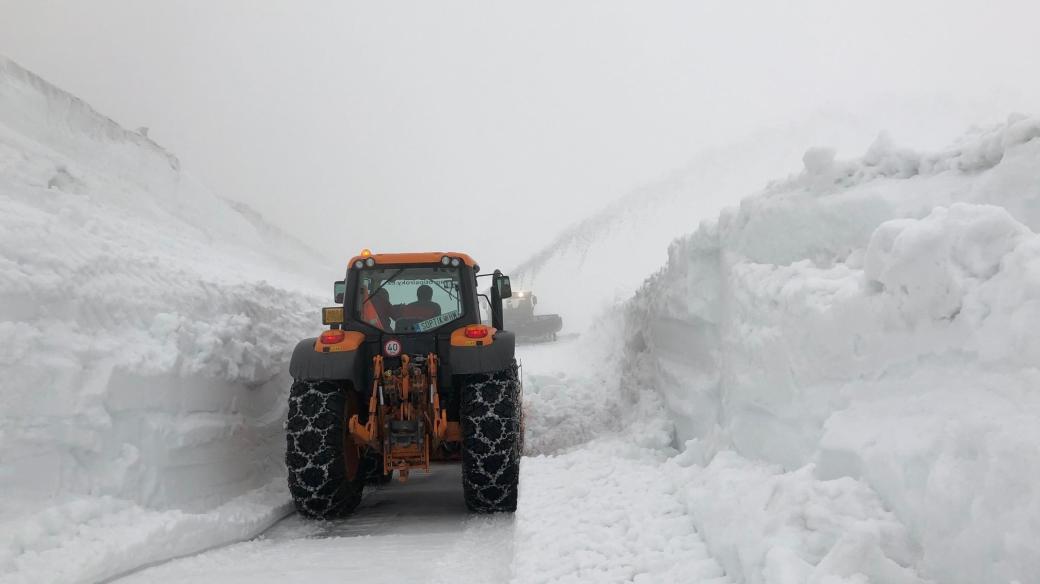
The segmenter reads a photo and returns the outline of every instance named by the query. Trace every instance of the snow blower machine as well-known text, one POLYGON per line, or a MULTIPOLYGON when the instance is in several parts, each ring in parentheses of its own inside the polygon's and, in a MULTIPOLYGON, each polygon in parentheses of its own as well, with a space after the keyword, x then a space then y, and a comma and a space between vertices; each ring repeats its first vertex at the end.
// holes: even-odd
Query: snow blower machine
POLYGON ((530 291, 517 291, 504 306, 504 322, 520 341, 555 341, 559 332, 563 326, 562 317, 556 314, 534 314, 534 309, 538 301, 537 297, 530 291))
POLYGON ((347 515, 359 504, 364 484, 407 479, 411 471, 429 471, 432 461, 456 461, 462 464, 462 488, 467 507, 476 513, 513 512, 517 504, 520 459, 523 447, 522 398, 513 333, 503 329, 503 300, 512 296, 509 278, 498 271, 484 275, 469 255, 449 252, 377 254, 364 250, 350 261, 345 280, 334 283, 335 306, 323 309, 323 324, 330 327, 315 338, 302 340, 291 357, 286 459, 289 489, 299 514, 322 519, 347 515), (491 278, 488 294, 478 294, 478 278, 491 278), (482 306, 490 321, 482 323, 482 306))

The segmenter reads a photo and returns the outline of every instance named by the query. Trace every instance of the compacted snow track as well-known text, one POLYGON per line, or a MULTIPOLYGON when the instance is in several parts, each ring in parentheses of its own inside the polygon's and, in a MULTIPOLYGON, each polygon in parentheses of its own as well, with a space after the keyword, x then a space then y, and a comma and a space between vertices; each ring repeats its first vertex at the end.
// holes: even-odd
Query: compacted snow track
POLYGON ((118 581, 122 584, 179 582, 274 583, 297 581, 305 577, 307 582, 342 582, 346 578, 369 582, 410 581, 437 581, 490 582, 503 580, 507 574, 511 553, 513 522, 511 517, 472 517, 467 514, 461 495, 459 468, 454 465, 438 465, 430 475, 414 475, 406 486, 395 482, 369 492, 356 512, 347 519, 326 522, 308 520, 293 514, 254 540, 229 546, 141 571, 118 581))
MULTIPOLYGON (((488 583, 505 582, 728 582, 723 569, 709 554, 658 452, 632 445, 630 439, 608 435, 545 455, 525 457, 521 470, 521 495, 516 515, 481 516, 468 513, 463 502, 459 466, 450 464, 435 465, 430 475, 414 474, 407 484, 393 483, 368 490, 358 510, 346 519, 325 522, 308 520, 294 514, 275 525, 258 538, 151 567, 118 580, 119 584, 206 582, 263 584, 302 581, 314 584, 343 581, 488 583)), ((545 392, 582 392, 591 390, 591 380, 554 373, 558 364, 573 362, 571 352, 581 344, 575 342, 521 347, 529 393, 545 398, 545 392)), ((531 418, 537 433, 547 432, 544 418, 531 418)), ((570 423, 566 416, 553 421, 563 432, 570 423)))
POLYGON ((728 583, 722 568, 709 554, 667 477, 654 471, 654 462, 622 454, 616 461, 609 456, 621 443, 606 442, 556 457, 538 457, 525 460, 521 504, 516 515, 477 516, 467 513, 462 500, 458 465, 438 465, 429 476, 417 475, 406 485, 395 483, 371 491, 351 518, 326 522, 307 520, 293 514, 256 539, 163 564, 120 579, 119 584, 206 582, 255 584, 303 581, 314 584, 340 582, 347 578, 369 582, 693 582, 728 583))

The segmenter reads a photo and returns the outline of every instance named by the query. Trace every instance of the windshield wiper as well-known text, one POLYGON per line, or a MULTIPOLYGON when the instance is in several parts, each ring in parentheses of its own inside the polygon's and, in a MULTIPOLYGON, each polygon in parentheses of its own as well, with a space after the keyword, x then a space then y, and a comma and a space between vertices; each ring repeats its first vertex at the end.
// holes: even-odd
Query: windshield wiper
POLYGON ((400 274, 408 268, 403 267, 393 274, 390 278, 386 280, 379 286, 373 291, 369 294, 367 298, 363 301, 362 306, 369 302, 375 295, 387 285, 391 282, 395 280, 400 274))
POLYGON ((437 286, 449 295, 450 300, 459 300, 452 291, 435 280, 430 280, 433 284, 437 286))

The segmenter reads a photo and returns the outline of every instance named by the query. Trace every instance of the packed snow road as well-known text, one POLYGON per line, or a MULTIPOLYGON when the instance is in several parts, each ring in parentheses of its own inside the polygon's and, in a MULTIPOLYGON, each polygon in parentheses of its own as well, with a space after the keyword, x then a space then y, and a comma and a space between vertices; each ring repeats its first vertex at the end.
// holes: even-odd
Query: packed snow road
POLYGON ((461 494, 459 469, 454 465, 439 465, 428 476, 417 475, 405 485, 395 483, 370 491, 356 512, 348 519, 327 522, 311 521, 294 514, 277 524, 257 539, 173 562, 134 574, 118 581, 123 584, 176 582, 277 583, 297 581, 305 575, 308 582, 342 582, 345 574, 356 580, 371 582, 449 580, 471 582, 501 581, 507 577, 511 552, 513 521, 510 517, 471 517, 466 514, 461 494))
POLYGON ((672 496, 667 478, 658 474, 653 462, 628 459, 610 460, 611 445, 605 444, 556 457, 540 457, 524 460, 522 501, 516 515, 478 516, 467 514, 460 494, 458 466, 439 465, 427 476, 418 475, 405 485, 394 483, 373 491, 350 518, 329 522, 309 521, 293 514, 256 539, 161 565, 118 580, 119 584, 206 582, 263 584, 302 581, 316 584, 342 582, 345 576, 366 582, 727 582, 721 567, 710 556, 679 501, 672 496))
MULTIPOLYGON (((234 583, 341 582, 345 578, 370 582, 418 581, 423 582, 727 582, 722 567, 710 556, 658 456, 616 438, 606 437, 548 456, 528 456, 522 463, 520 504, 515 515, 478 516, 465 511, 458 465, 435 465, 430 475, 414 474, 407 484, 394 483, 369 491, 357 511, 347 519, 320 523, 291 515, 255 539, 145 569, 118 580, 119 584, 206 582, 234 583)), ((547 392, 538 375, 550 373, 560 363, 568 362, 574 342, 522 347, 528 384, 547 392)), ((549 376, 559 382, 547 391, 566 391, 569 380, 557 373, 549 376)))

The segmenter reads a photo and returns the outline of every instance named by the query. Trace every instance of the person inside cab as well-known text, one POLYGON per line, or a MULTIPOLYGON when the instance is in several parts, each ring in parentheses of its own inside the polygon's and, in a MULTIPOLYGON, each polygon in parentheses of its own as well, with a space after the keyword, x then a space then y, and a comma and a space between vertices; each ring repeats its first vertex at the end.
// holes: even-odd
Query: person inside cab
POLYGON ((416 291, 417 300, 408 304, 393 304, 387 291, 379 288, 364 302, 362 310, 362 319, 369 324, 385 331, 406 332, 415 332, 414 327, 421 322, 440 316, 442 312, 441 306, 432 300, 433 294, 432 288, 427 285, 420 285, 416 291))
POLYGON ((391 325, 391 319, 396 317, 394 307, 391 302, 388 292, 383 289, 379 289, 364 303, 362 317, 365 322, 383 330, 389 330, 391 325))
POLYGON ((441 309, 440 305, 432 300, 433 294, 432 288, 428 285, 423 284, 416 289, 417 300, 407 306, 407 312, 411 318, 422 320, 433 318, 441 314, 441 309))

